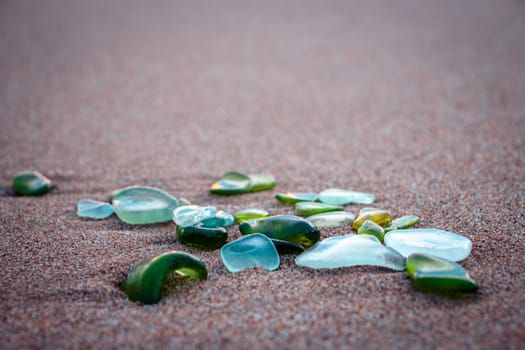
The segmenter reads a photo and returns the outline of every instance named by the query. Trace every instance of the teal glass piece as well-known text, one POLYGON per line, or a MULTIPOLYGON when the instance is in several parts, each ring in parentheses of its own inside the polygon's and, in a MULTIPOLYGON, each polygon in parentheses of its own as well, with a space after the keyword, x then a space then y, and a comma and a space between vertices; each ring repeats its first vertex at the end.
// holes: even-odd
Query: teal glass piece
POLYGON ((173 212, 173 220, 177 226, 186 227, 195 225, 207 219, 214 218, 217 212, 216 207, 212 206, 208 206, 204 207, 196 205, 185 206, 176 208, 173 212))
POLYGON ((341 206, 322 203, 316 202, 299 202, 294 205, 295 212, 302 216, 310 216, 321 213, 326 212, 336 211, 340 211, 343 209, 341 206))
POLYGON ((298 202, 307 201, 312 202, 316 201, 318 197, 318 193, 293 193, 290 192, 286 193, 279 193, 275 195, 275 198, 279 201, 285 204, 294 204, 298 202))
POLYGON ((399 218, 393 219, 390 225, 384 228, 385 232, 387 232, 398 229, 406 229, 415 225, 419 223, 420 219, 418 216, 414 215, 407 215, 399 218))
POLYGON ((214 228, 219 227, 225 227, 229 226, 233 224, 235 220, 233 216, 228 212, 221 210, 220 210, 216 212, 215 216, 205 219, 201 221, 201 225, 204 227, 214 228))
POLYGON ((290 254, 295 255, 300 254, 304 252, 304 248, 301 246, 292 242, 275 239, 271 239, 272 242, 275 246, 277 250, 280 255, 285 255, 290 254))
POLYGON ((193 226, 185 227, 177 226, 176 233, 177 240, 181 243, 200 250, 211 251, 219 248, 226 243, 228 235, 226 229, 223 227, 218 227, 212 228, 204 227, 199 224, 193 226))
POLYGON ((388 268, 395 270, 405 270, 405 261, 404 257, 394 250, 388 247, 383 246, 376 236, 348 234, 349 235, 335 237, 322 240, 296 258, 296 265, 317 269, 324 268, 336 268, 360 265, 367 265, 378 266, 388 268))
POLYGON ((278 268, 280 264, 280 257, 272 241, 266 236, 260 233, 256 233, 246 236, 244 236, 223 246, 220 252, 223 263, 230 272, 237 272, 252 267, 262 267, 269 270, 274 270, 278 268))
POLYGON ((172 220, 172 213, 174 209, 178 207, 178 203, 177 199, 166 192, 157 188, 137 186, 133 186, 121 189, 113 191, 111 201, 116 214, 120 220, 130 224, 149 224, 165 222, 172 220))
POLYGON ((261 218, 270 216, 269 212, 264 209, 260 208, 248 208, 242 210, 238 212, 234 215, 235 223, 239 223, 243 221, 261 218))
POLYGON ((87 199, 82 199, 77 202, 77 216, 94 219, 103 219, 111 216, 114 212, 113 206, 109 203, 103 202, 87 199))
POLYGON ((412 280, 415 287, 420 291, 432 293, 472 293, 478 291, 478 285, 460 265, 454 262, 434 256, 426 254, 415 253, 410 255, 406 262, 407 273, 412 280))
POLYGON ((359 234, 363 234, 372 235, 376 237, 379 241, 383 242, 385 233, 385 230, 378 224, 372 221, 368 220, 367 220, 360 226, 357 232, 359 234))
POLYGON ((340 227, 344 226, 351 225, 355 217, 356 216, 352 213, 344 211, 334 211, 330 212, 326 212, 306 217, 305 219, 309 221, 313 224, 319 228, 340 227))
POLYGON ((38 196, 46 194, 50 191, 55 187, 51 180, 46 177, 38 172, 33 171, 31 172, 23 172, 19 173, 14 176, 12 186, 16 193, 20 195, 27 196, 38 196))
POLYGON ((394 230, 387 233, 384 238, 385 244, 394 249, 407 258, 410 254, 418 253, 428 254, 453 261, 460 261, 464 259, 470 254, 472 247, 472 242, 466 237, 453 233, 437 229, 405 229, 401 230, 394 230))
POLYGON ((372 221, 378 224, 383 227, 386 227, 390 225, 392 220, 391 213, 386 210, 375 208, 362 208, 358 213, 352 225, 353 229, 358 230, 363 223, 368 220, 372 221))
POLYGON ((250 174, 249 176, 251 183, 252 187, 251 192, 261 191, 265 190, 269 190, 276 186, 276 180, 272 175, 266 174, 250 174))
POLYGON ((338 205, 357 204, 371 204, 375 202, 375 196, 370 193, 358 192, 334 188, 323 191, 319 194, 319 201, 323 203, 338 205))
POLYGON ((252 185, 251 180, 249 176, 241 173, 235 172, 229 172, 224 174, 222 178, 217 182, 211 185, 210 192, 214 194, 225 195, 231 195, 249 193, 252 189, 252 185))
POLYGON ((307 247, 311 246, 320 239, 320 233, 317 227, 305 219, 296 216, 286 215, 280 215, 254 220, 248 220, 241 223, 239 227, 240 232, 244 235, 256 233, 262 233, 270 238, 283 240, 295 243, 307 247))

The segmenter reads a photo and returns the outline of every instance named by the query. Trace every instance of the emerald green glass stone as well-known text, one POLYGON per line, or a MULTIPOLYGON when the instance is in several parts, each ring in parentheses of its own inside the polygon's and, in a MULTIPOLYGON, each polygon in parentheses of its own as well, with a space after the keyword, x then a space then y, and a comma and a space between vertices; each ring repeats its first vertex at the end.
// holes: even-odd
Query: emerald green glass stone
POLYGON ((120 220, 130 224, 148 224, 172 221, 172 212, 178 205, 177 199, 166 192, 156 188, 150 187, 132 186, 126 188, 114 191, 112 195, 111 201, 116 214, 120 220))
POLYGON ((248 208, 242 210, 238 212, 234 215, 235 223, 239 223, 246 220, 256 219, 270 216, 269 212, 263 209, 259 208, 248 208))
POLYGON ((287 193, 279 193, 275 195, 275 198, 279 201, 285 204, 293 204, 298 202, 307 201, 313 202, 317 200, 319 194, 315 193, 293 193, 289 192, 287 193))
POLYGON ((374 208, 362 208, 358 213, 352 225, 353 229, 358 230, 363 223, 368 220, 372 221, 384 227, 390 225, 392 220, 391 213, 385 210, 374 208))
POLYGON ((310 216, 321 213, 335 211, 340 211, 343 209, 341 206, 322 203, 316 202, 299 202, 295 204, 294 208, 297 213, 302 216, 310 216))
POLYGON ((338 227, 349 225, 354 221, 355 217, 353 213, 345 211, 334 211, 332 212, 326 212, 309 216, 305 218, 319 228, 338 227))
POLYGON ((351 191, 340 189, 334 189, 336 188, 323 191, 319 194, 319 201, 323 203, 338 205, 357 204, 371 204, 375 202, 375 197, 373 194, 369 193, 351 191))
POLYGON ((197 249, 208 251, 218 249, 226 243, 228 237, 226 229, 222 227, 209 228, 199 225, 185 227, 177 226, 176 231, 176 236, 178 241, 184 244, 197 249))
POLYGON ((412 280, 415 287, 420 291, 433 293, 472 293, 477 291, 478 285, 460 265, 454 262, 428 254, 415 253, 409 256, 406 262, 407 273, 412 280))
POLYGON ((272 189, 276 184, 276 180, 272 175, 266 174, 253 174, 249 175, 249 179, 250 177, 252 187, 251 192, 267 190, 272 189))
POLYGON ((275 239, 271 239, 272 242, 280 255, 295 255, 300 254, 304 252, 304 248, 300 245, 287 241, 275 239))
POLYGON ((23 172, 19 173, 14 176, 12 185, 15 192, 21 195, 26 196, 39 196, 47 193, 53 189, 54 185, 51 180, 46 177, 40 173, 32 171, 34 172, 23 172))
POLYGON ((407 215, 402 217, 394 219, 389 226, 385 227, 385 232, 387 232, 398 229, 406 229, 419 223, 420 219, 418 216, 412 215, 407 215))
POLYGON ((235 172, 229 172, 224 174, 222 178, 217 182, 211 185, 210 192, 214 194, 227 195, 231 195, 249 193, 252 189, 252 185, 251 180, 249 176, 241 173, 235 172))
POLYGON ((359 228, 357 232, 359 234, 363 234, 372 235, 376 237, 379 241, 383 242, 385 231, 380 225, 372 221, 368 220, 366 220, 359 228))
POLYGON ((288 215, 280 215, 254 220, 249 220, 242 222, 239 226, 240 231, 243 235, 257 233, 262 233, 270 238, 283 240, 295 243, 307 247, 311 246, 320 239, 320 233, 316 226, 304 219, 300 217, 288 215))

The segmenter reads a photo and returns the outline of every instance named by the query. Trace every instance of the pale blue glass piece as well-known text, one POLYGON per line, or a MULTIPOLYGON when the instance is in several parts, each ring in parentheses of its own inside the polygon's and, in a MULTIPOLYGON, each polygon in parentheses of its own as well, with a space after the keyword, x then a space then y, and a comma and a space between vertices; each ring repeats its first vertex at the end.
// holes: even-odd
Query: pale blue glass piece
POLYGON ((296 259, 296 264, 300 266, 319 269, 324 268, 336 268, 360 265, 367 265, 378 266, 388 268, 395 270, 405 270, 405 260, 403 256, 391 248, 383 246, 375 236, 349 234, 342 236, 338 236, 322 240, 300 255, 296 259))
POLYGON ((111 216, 114 212, 113 206, 109 203, 103 202, 87 199, 82 199, 77 202, 77 216, 94 219, 103 219, 111 216))
POLYGON ((228 212, 221 210, 220 210, 216 212, 215 216, 201 221, 201 225, 209 228, 224 227, 229 226, 233 224, 235 220, 233 216, 228 212))
POLYGON ((472 249, 472 242, 466 237, 453 233, 437 229, 405 229, 401 230, 394 230, 387 233, 384 238, 384 243, 406 257, 414 253, 420 253, 433 255, 442 258, 453 261, 460 261, 466 258, 470 253, 472 249))
POLYGON ((375 202, 375 196, 370 193, 358 192, 340 189, 328 189, 320 193, 318 198, 320 202, 328 204, 340 205, 355 204, 371 204, 375 202))
POLYGON ((254 233, 242 237, 234 241, 223 246, 220 251, 222 260, 227 269, 231 272, 237 272, 252 267, 262 267, 269 270, 274 270, 278 268, 280 264, 280 257, 275 247, 270 238, 260 233, 254 233))
POLYGON ((179 207, 173 211, 173 220, 177 226, 183 227, 187 227, 195 225, 207 219, 215 217, 217 211, 216 207, 212 206, 208 206, 204 207, 196 205, 190 205, 186 206, 179 207))
POLYGON ((332 211, 334 212, 329 212, 312 215, 304 218, 319 228, 340 227, 353 224, 352 223, 355 218, 355 214, 345 211, 332 211))

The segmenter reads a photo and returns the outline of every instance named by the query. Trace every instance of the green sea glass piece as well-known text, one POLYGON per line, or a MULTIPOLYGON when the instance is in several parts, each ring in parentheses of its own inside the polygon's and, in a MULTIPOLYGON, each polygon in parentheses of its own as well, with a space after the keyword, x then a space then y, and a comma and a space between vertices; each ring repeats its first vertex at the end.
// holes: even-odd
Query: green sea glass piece
POLYGON ((304 248, 301 246, 297 244, 287 241, 275 239, 271 239, 272 242, 280 255, 295 255, 300 254, 304 252, 304 248))
POLYGON ((288 215, 280 215, 254 220, 249 220, 242 222, 239 226, 240 232, 244 235, 256 233, 262 233, 270 238, 283 240, 295 243, 307 247, 311 246, 320 239, 320 233, 317 227, 308 221, 300 217, 288 215))
POLYGON ((276 184, 276 180, 272 175, 266 174, 250 174, 249 176, 251 183, 252 187, 251 192, 261 191, 266 190, 272 189, 276 184))
POLYGON ((190 205, 176 208, 173 212, 173 220, 177 226, 186 227, 192 226, 197 224, 207 219, 215 217, 217 210, 215 206, 206 206, 190 205))
POLYGON ((472 293, 478 291, 478 285, 460 265, 454 262, 442 258, 427 254, 416 253, 409 256, 406 262, 407 273, 412 280, 415 287, 420 291, 432 293, 472 293))
POLYGON ((343 209, 341 206, 322 203, 316 202, 299 202, 294 205, 295 212, 302 216, 311 216, 317 214, 326 212, 339 211, 343 209))
POLYGON ((368 220, 372 221, 384 227, 390 225, 392 219, 390 211, 374 208, 362 208, 358 213, 352 225, 353 229, 358 230, 363 223, 368 220))
POLYGON ((246 220, 256 219, 270 216, 269 212, 264 209, 260 208, 248 208, 242 210, 238 212, 234 215, 235 223, 239 223, 246 220))
POLYGON ((179 199, 178 200, 178 205, 179 207, 183 206, 187 206, 191 205, 191 202, 185 198, 181 198, 179 199))
POLYGON ((279 193, 275 195, 275 198, 279 201, 285 204, 294 204, 298 202, 307 201, 313 202, 317 200, 319 194, 315 193, 293 193, 289 192, 287 193, 279 193))
POLYGON ((77 216, 94 219, 102 219, 106 218, 110 216, 115 212, 111 204, 104 202, 97 201, 88 199, 82 199, 77 202, 77 216))
POLYGON ((208 251, 218 249, 226 243, 228 235, 226 229, 222 227, 209 228, 198 225, 185 227, 177 226, 176 231, 176 236, 178 241, 184 244, 197 249, 208 251))
POLYGON ((399 218, 393 219, 390 225, 384 228, 385 232, 387 232, 398 229, 406 229, 415 225, 419 223, 420 219, 418 216, 412 215, 407 215, 399 218))
POLYGON ((371 204, 375 202, 375 197, 373 194, 369 193, 351 191, 340 189, 336 189, 335 188, 322 191, 319 195, 319 201, 323 203, 338 205, 357 204, 371 204))
POLYGON ((201 225, 204 227, 214 228, 219 227, 225 227, 229 226, 233 224, 235 220, 233 216, 228 212, 222 210, 218 210, 214 216, 201 221, 201 225))
POLYGON ((334 211, 332 212, 326 212, 309 216, 305 218, 319 228, 340 227, 352 224, 356 216, 353 213, 345 211, 334 211))
POLYGON ((46 194, 54 188, 54 184, 46 177, 40 173, 35 171, 29 172, 22 172, 15 175, 13 179, 12 186, 16 193, 20 195, 27 196, 38 196, 46 194))
POLYGON ((385 233, 385 230, 378 224, 372 221, 368 220, 366 220, 359 228, 357 232, 359 234, 363 234, 372 235, 376 237, 379 241, 383 242, 385 233))
POLYGON ((157 188, 137 186, 133 186, 114 191, 112 195, 111 201, 116 214, 121 220, 129 224, 148 224, 172 221, 172 212, 178 205, 177 199, 166 192, 157 188))
POLYGON ((272 241, 266 236, 260 233, 256 233, 246 236, 244 236, 223 246, 220 252, 223 263, 230 272, 237 272, 252 267, 262 267, 269 270, 274 270, 278 268, 280 264, 280 257, 272 241))
POLYGON ((225 195, 231 195, 249 193, 252 189, 252 185, 251 180, 249 176, 241 173, 235 172, 229 172, 224 174, 222 178, 217 182, 211 185, 210 192, 214 194, 225 195))

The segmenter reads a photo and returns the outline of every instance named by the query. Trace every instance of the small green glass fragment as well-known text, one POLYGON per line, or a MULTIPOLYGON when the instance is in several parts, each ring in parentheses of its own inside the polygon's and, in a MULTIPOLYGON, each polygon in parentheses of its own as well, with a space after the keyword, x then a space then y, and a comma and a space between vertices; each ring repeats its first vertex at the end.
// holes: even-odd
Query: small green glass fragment
POLYGON ((315 193, 293 193, 289 192, 287 193, 279 193, 275 195, 275 198, 279 201, 285 204, 294 204, 298 202, 307 201, 313 202, 317 200, 319 194, 315 193))
POLYGON ((270 216, 269 212, 264 209, 260 208, 248 208, 242 210, 238 212, 234 215, 235 221, 235 223, 239 223, 246 220, 256 219, 270 216))
POLYGON ((358 213, 352 225, 353 229, 357 230, 365 221, 369 220, 374 222, 384 227, 390 225, 392 219, 391 215, 389 211, 375 208, 362 208, 358 213))
POLYGON ((224 174, 222 178, 217 182, 211 185, 210 192, 214 194, 225 195, 231 195, 249 193, 252 189, 252 185, 251 180, 249 176, 241 173, 235 172, 229 172, 224 174))
POLYGON ((280 255, 296 255, 300 254, 304 252, 304 248, 301 246, 297 244, 287 241, 275 239, 271 239, 272 242, 280 255))
POLYGON ((206 266, 201 260, 194 256, 183 252, 170 251, 145 260, 138 264, 129 274, 123 286, 123 290, 130 300, 135 301, 139 301, 145 304, 155 304, 161 299, 161 289, 167 277, 174 271, 183 276, 188 276, 193 279, 198 280, 203 280, 207 279, 208 272, 206 266))
POLYGON ((185 227, 177 226, 176 231, 176 236, 178 241, 184 244, 197 249, 207 251, 218 249, 226 243, 228 235, 226 229, 222 227, 209 228, 198 225, 185 227))
POLYGON ((297 213, 302 216, 309 216, 325 212, 340 211, 344 208, 338 205, 327 204, 318 202, 299 202, 295 204, 294 208, 297 213))
POLYGON ((385 231, 380 225, 372 221, 368 220, 366 220, 359 228, 357 231, 358 234, 366 234, 375 236, 379 241, 383 242, 385 231))
POLYGON ((415 287, 422 292, 433 293, 472 293, 478 291, 478 285, 460 265, 454 262, 428 254, 414 253, 407 258, 406 267, 408 275, 412 280, 415 287))
POLYGON ((38 196, 46 194, 50 191, 55 187, 51 180, 46 177, 38 172, 33 171, 29 172, 23 172, 19 173, 14 176, 12 186, 16 193, 25 196, 38 196))
POLYGON ((179 207, 192 205, 190 201, 185 198, 180 198, 178 201, 179 205, 178 205, 179 207))
POLYGON ((385 232, 387 232, 398 229, 406 229, 419 223, 420 219, 418 216, 414 215, 408 215, 398 218, 394 219, 389 226, 385 227, 385 232))
POLYGON ((276 186, 276 180, 272 175, 266 174, 252 174, 248 176, 250 177, 252 187, 251 192, 261 191, 265 190, 269 190, 276 186))

